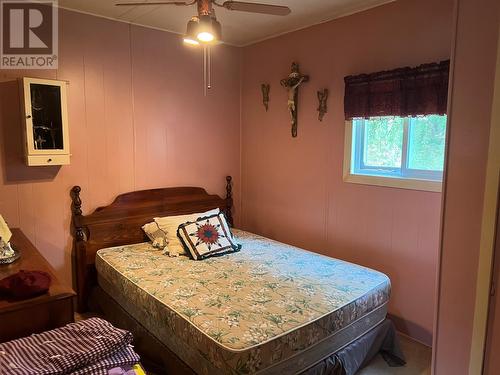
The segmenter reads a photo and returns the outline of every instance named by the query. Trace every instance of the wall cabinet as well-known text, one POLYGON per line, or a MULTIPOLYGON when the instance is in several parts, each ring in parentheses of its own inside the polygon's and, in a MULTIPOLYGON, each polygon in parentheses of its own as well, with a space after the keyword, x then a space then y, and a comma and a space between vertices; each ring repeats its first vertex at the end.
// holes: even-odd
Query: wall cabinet
POLYGON ((24 119, 24 136, 25 156, 27 165, 33 166, 66 165, 70 163, 69 137, 68 128, 67 103, 67 82, 63 81, 40 79, 23 77, 20 83, 22 96, 22 115, 24 119))

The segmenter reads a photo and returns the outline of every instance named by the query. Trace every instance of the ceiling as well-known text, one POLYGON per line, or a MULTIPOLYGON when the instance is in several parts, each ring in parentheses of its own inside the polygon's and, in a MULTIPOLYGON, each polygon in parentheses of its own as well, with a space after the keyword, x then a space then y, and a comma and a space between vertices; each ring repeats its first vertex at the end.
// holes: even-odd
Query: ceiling
MULTIPOLYGON (((283 17, 232 11, 223 8, 215 7, 217 19, 222 23, 222 39, 225 43, 238 46, 245 46, 275 36, 371 8, 383 4, 391 2, 396 0, 244 0, 250 2, 256 2, 288 6, 292 11, 290 15, 283 17)), ((169 5, 155 6, 115 7, 115 0, 59 0, 59 6, 64 8, 114 19, 135 24, 156 28, 181 34, 185 32, 186 24, 190 17, 196 14, 196 6, 177 6, 169 5)), ((125 2, 131 0, 119 0, 125 2)))

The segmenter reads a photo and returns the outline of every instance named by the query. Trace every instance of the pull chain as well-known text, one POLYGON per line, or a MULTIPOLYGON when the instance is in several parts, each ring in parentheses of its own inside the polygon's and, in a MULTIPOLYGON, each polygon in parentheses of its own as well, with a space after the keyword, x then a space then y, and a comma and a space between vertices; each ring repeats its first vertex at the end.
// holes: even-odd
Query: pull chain
POLYGON ((207 88, 209 91, 212 87, 212 73, 211 54, 211 48, 212 47, 208 46, 208 81, 207 88))
POLYGON ((208 90, 212 89, 212 68, 211 47, 209 46, 204 46, 203 49, 203 74, 204 96, 207 96, 208 90))
POLYGON ((204 92, 204 96, 207 96, 207 47, 205 46, 203 46, 203 78, 204 92))

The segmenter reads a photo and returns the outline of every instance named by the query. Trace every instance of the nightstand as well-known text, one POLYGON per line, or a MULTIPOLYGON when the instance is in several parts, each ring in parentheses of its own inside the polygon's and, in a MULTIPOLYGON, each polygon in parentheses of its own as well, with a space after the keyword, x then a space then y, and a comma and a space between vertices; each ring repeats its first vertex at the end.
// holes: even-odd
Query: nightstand
POLYGON ((37 297, 19 301, 0 299, 0 342, 7 341, 59 327, 74 321, 73 301, 75 294, 72 288, 60 282, 55 271, 20 229, 14 228, 12 234, 11 244, 21 253, 21 258, 9 265, 0 265, 0 280, 21 270, 38 270, 47 272, 51 276, 52 282, 48 293, 37 297))

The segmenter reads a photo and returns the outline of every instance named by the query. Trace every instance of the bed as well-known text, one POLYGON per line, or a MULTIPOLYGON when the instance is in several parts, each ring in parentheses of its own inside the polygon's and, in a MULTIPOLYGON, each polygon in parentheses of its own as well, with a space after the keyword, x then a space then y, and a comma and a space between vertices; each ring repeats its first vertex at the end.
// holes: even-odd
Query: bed
POLYGON ((226 177, 226 198, 210 195, 202 188, 167 188, 122 194, 110 205, 99 209, 87 216, 82 215, 79 186, 72 189, 72 198, 75 268, 78 308, 80 312, 92 310, 102 313, 115 324, 132 331, 137 340, 136 349, 164 373, 231 374, 330 374, 352 374, 381 349, 403 362, 392 324, 386 318, 391 283, 384 274, 364 267, 313 253, 234 228, 235 239, 243 246, 240 252, 195 262, 186 257, 167 257, 145 240, 141 226, 156 217, 200 212, 219 207, 231 223, 232 192, 231 177, 226 177))

